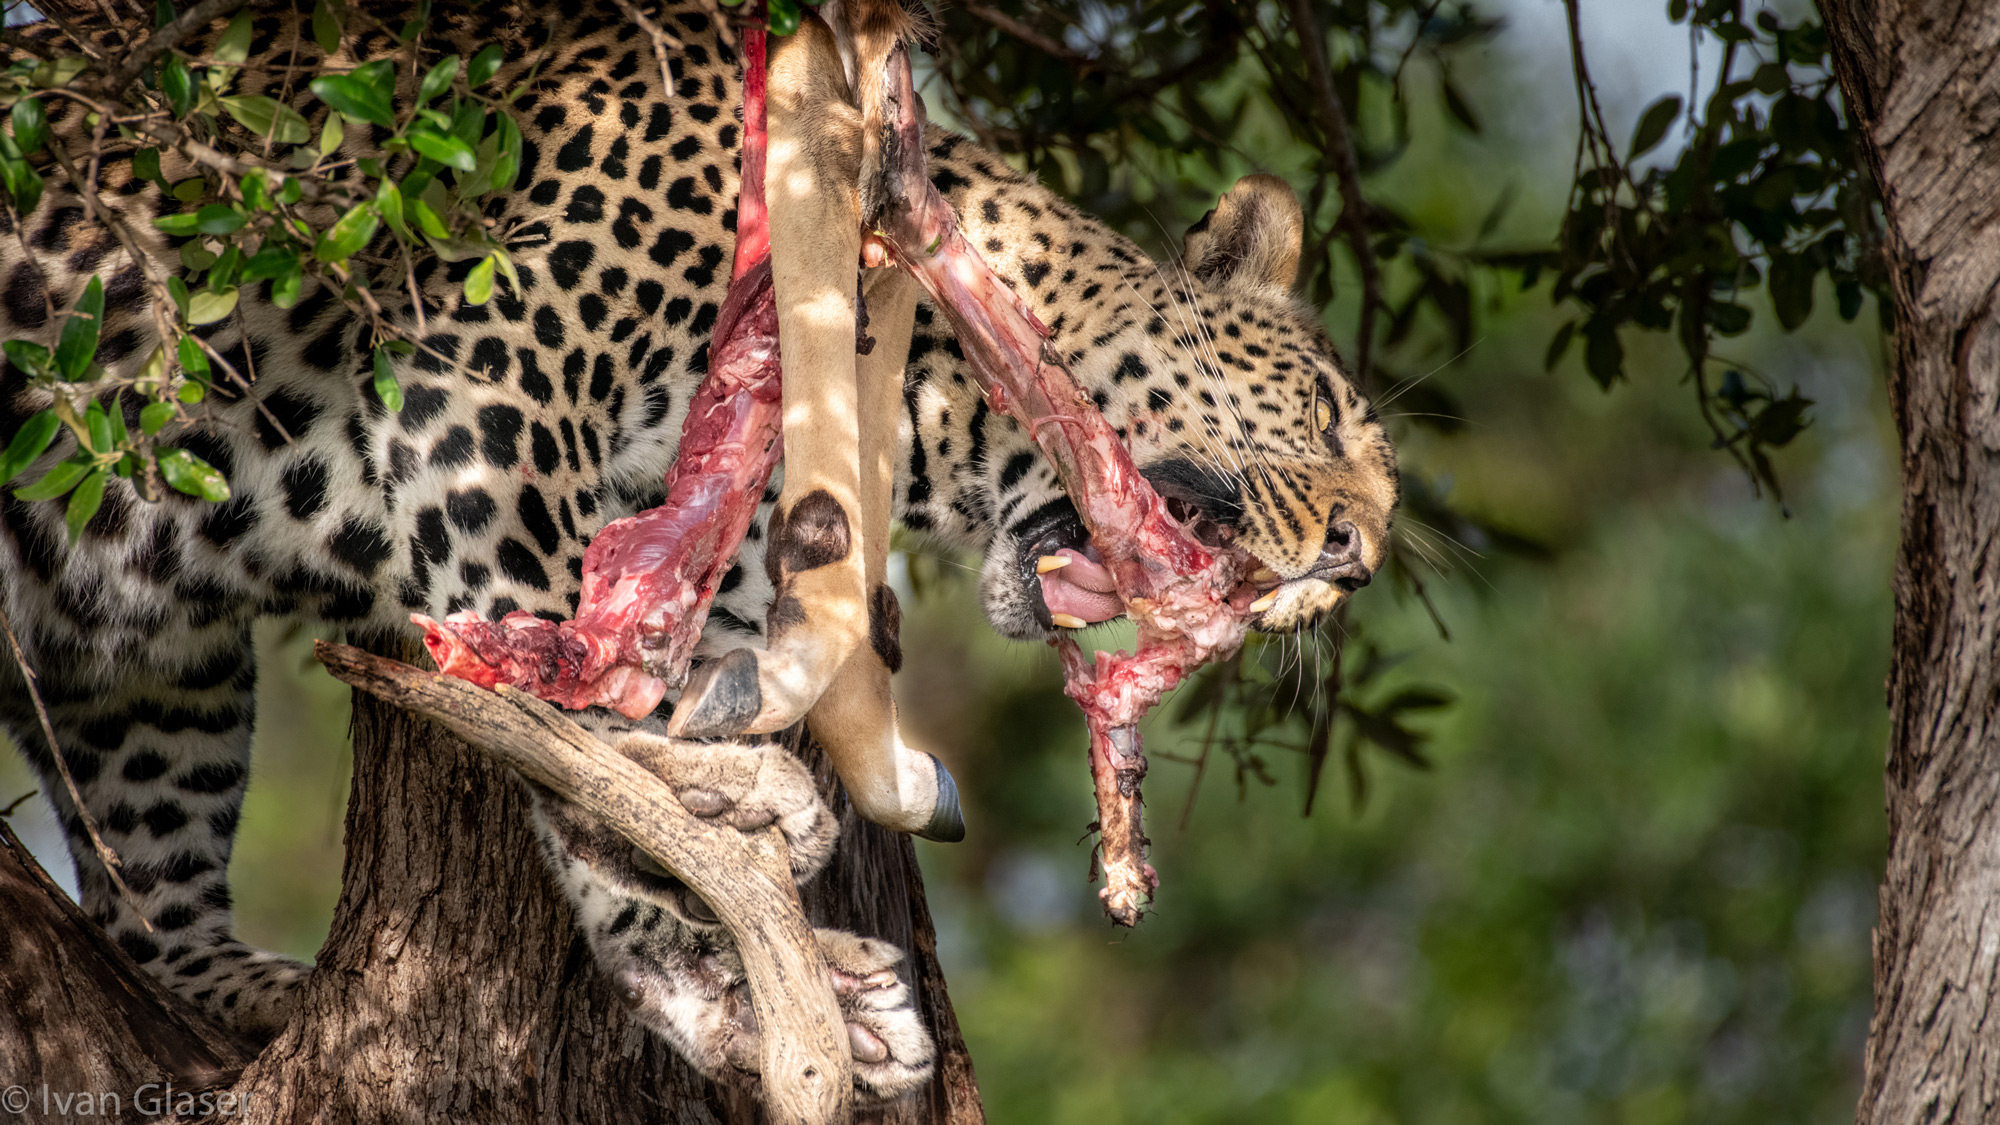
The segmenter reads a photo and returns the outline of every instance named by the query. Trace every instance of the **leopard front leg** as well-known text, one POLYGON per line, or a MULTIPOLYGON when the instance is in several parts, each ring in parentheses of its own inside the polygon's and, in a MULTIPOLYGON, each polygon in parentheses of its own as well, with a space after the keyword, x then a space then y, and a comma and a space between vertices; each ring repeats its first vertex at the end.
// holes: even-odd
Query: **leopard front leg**
MULTIPOLYGON (((535 818, 548 860, 575 909, 595 958, 637 1020, 666 1039, 699 1070, 715 1080, 754 1085, 762 1048, 740 956, 731 935, 697 894, 622 837, 544 791, 536 792, 535 818)), ((786 836, 794 876, 802 881, 820 870, 832 853, 839 826, 804 766, 780 746, 768 743, 694 743, 638 731, 608 739, 621 752, 668 783, 689 811, 748 831, 774 825, 786 836)), ((890 943, 824 928, 816 931, 848 1029, 857 1091, 863 1101, 889 1101, 927 1081, 935 1052, 910 989, 893 971, 904 955, 890 943)))

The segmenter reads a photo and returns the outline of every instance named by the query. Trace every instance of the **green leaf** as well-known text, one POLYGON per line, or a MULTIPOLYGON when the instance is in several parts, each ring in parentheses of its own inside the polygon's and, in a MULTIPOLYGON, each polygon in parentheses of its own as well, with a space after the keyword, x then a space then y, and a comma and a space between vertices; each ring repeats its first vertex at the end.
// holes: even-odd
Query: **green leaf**
POLYGON ((192 73, 179 57, 170 55, 162 67, 160 75, 160 86, 167 99, 175 117, 185 117, 194 108, 197 93, 192 73))
POLYGON ((85 527, 101 506, 105 487, 109 476, 105 470, 99 469, 85 478, 70 497, 65 516, 69 542, 73 544, 79 539, 85 527))
MULTIPOLYGON (((44 180, 16 151, 0 154, 0 183, 14 203, 17 212, 24 216, 32 212, 38 204, 43 192, 44 180)), ((0 139, 5 139, 7 149, 14 149, 12 138, 0 133, 0 139)))
POLYGON ((243 260, 240 246, 232 243, 225 250, 218 260, 210 268, 206 282, 206 288, 219 292, 236 284, 243 260))
POLYGON ((373 384, 377 396, 391 412, 400 412, 404 404, 404 397, 390 361, 388 349, 378 346, 373 353, 373 384))
POLYGON ((23 153, 32 153, 40 150, 47 139, 48 130, 43 102, 40 98, 24 97, 16 102, 11 112, 15 141, 23 153))
POLYGON ((51 499, 67 494, 90 470, 90 463, 66 460, 56 465, 37 482, 15 491, 16 498, 31 501, 51 499))
POLYGON ((190 335, 184 335, 179 338, 177 346, 177 355, 181 366, 188 376, 204 383, 208 381, 211 369, 209 360, 194 337, 190 335))
POLYGON ((274 278, 271 289, 271 304, 280 309, 288 309, 297 304, 302 290, 302 274, 297 271, 274 278))
POLYGON ((89 65, 89 60, 81 56, 64 56, 38 64, 29 75, 30 84, 38 88, 59 88, 65 86, 89 65))
POLYGON ((240 292, 235 286, 218 292, 204 288, 193 292, 190 297, 188 312, 188 320, 191 325, 203 325, 222 320, 235 310, 240 292))
POLYGON ((343 32, 344 10, 338 12, 328 0, 317 0, 312 13, 313 39, 325 55, 334 55, 338 50, 343 32))
POLYGON ((102 405, 93 401, 86 409, 84 418, 85 426, 90 438, 89 444, 92 452, 103 453, 111 452, 115 445, 115 440, 109 415, 102 405))
POLYGON ((492 296, 494 282, 495 258, 490 255, 473 268, 464 281, 463 288, 465 303, 476 306, 485 304, 492 296))
POLYGON ((438 133, 425 129, 412 129, 408 136, 411 146, 421 154, 459 171, 468 173, 474 170, 476 163, 475 155, 471 147, 458 137, 438 133))
POLYGON ((1610 321, 1594 318, 1585 325, 1586 352, 1585 357, 1587 370, 1599 386, 1607 388, 1621 377, 1624 354, 1615 325, 1610 321))
POLYGON ((60 428, 60 423, 53 409, 44 409, 29 418, 16 433, 0 456, 0 484, 5 484, 21 473, 49 447, 60 428))
POLYGON ((768 0, 767 22, 770 34, 778 36, 788 36, 796 32, 801 22, 801 12, 797 0, 768 0))
POLYGON ((288 106, 270 97, 257 95, 224 97, 219 100, 229 113, 257 135, 270 137, 274 142, 284 144, 302 144, 310 138, 310 129, 304 118, 288 106))
POLYGON ((1795 331, 1810 318, 1814 297, 1814 281, 1818 271, 1810 260, 1798 255, 1778 254, 1771 258, 1768 279, 1768 286, 1775 312, 1782 327, 1788 332, 1795 331))
POLYGON ((406 240, 410 239, 410 233, 404 223, 404 209, 402 194, 394 183, 384 182, 378 192, 376 201, 377 207, 383 219, 399 237, 406 240))
POLYGON ((204 197, 207 193, 207 183, 199 176, 182 180, 172 185, 170 193, 178 202, 191 203, 204 197))
POLYGON ((365 246, 375 233, 380 221, 375 203, 367 202, 358 205, 340 218, 318 241, 315 247, 315 257, 322 262, 335 262, 344 260, 365 246))
POLYGON ((1556 331, 1546 351, 1544 363, 1545 370, 1552 371, 1566 353, 1573 339, 1576 322, 1572 320, 1565 323, 1556 331))
POLYGON ((104 298, 102 280, 94 274, 86 285, 69 318, 65 321, 54 357, 56 367, 65 379, 75 381, 88 371, 97 346, 103 313, 104 298))
POLYGON ((422 199, 408 200, 408 209, 415 219, 418 227, 427 237, 434 239, 444 239, 448 237, 448 230, 433 210, 422 199))
POLYGON ((251 44, 253 28, 251 15, 247 12, 241 12, 235 16, 215 45, 212 55, 215 62, 228 65, 240 66, 247 60, 251 44))
POLYGON ((199 216, 193 213, 158 216, 151 221, 158 230, 169 235, 180 237, 188 237, 197 233, 199 216))
POLYGON ((0 350, 14 366, 33 376, 47 376, 53 373, 53 362, 51 354, 45 346, 28 341, 15 339, 0 343, 0 350))
POLYGON ((176 397, 183 403, 192 405, 200 403, 205 396, 205 389, 201 384, 189 382, 182 385, 176 393, 176 397))
POLYGON ((340 146, 344 138, 344 130, 341 116, 337 113, 328 115, 322 128, 317 150, 322 157, 332 155, 340 146))
POLYGON ((1635 159, 1657 146, 1664 138, 1669 127, 1681 112, 1682 102, 1678 95, 1670 95, 1655 102, 1643 113, 1634 131, 1628 159, 1635 159))
POLYGON ((147 436, 154 436, 176 417, 176 410, 172 403, 163 401, 150 403, 141 410, 140 418, 142 432, 147 436))
POLYGON ((1712 301, 1706 307, 1706 319, 1720 335, 1731 336, 1738 335, 1747 330, 1751 322, 1752 316, 1751 310, 1744 306, 1730 302, 1712 301))
POLYGON ((180 448, 170 448, 159 451, 158 462, 162 476, 170 486, 183 493, 214 502, 226 501, 230 496, 230 489, 223 474, 194 454, 180 448))
POLYGON ((202 234, 225 235, 240 229, 245 225, 246 217, 233 206, 219 203, 204 207, 194 216, 196 229, 202 234))
POLYGON ((475 54, 467 68, 466 79, 468 87, 476 90, 490 80, 498 71, 504 58, 504 52, 498 44, 490 44, 475 54))
POLYGON ((418 95, 417 104, 423 106, 450 89, 452 79, 457 75, 461 61, 459 55, 453 54, 447 56, 431 68, 422 79, 418 95))
POLYGON ((175 303, 177 311, 184 316, 187 310, 190 296, 187 285, 180 277, 169 275, 166 283, 169 294, 175 303))
POLYGON ((157 183, 162 180, 159 152, 157 148, 150 147, 137 150, 133 155, 133 174, 139 178, 157 183))
POLYGON ((521 283, 511 258, 504 249, 496 249, 493 253, 493 258, 497 260, 499 272, 505 277, 514 293, 518 296, 521 291, 521 283))
POLYGON ((299 271, 300 259, 297 249, 286 247, 266 245, 244 263, 241 273, 241 281, 247 283, 281 277, 299 271))
POLYGON ((375 60, 357 67, 350 73, 353 78, 369 85, 378 96, 386 101, 393 102, 396 83, 395 63, 393 59, 384 58, 375 60))
POLYGON ((326 76, 314 79, 310 84, 311 91, 336 111, 351 120, 393 128, 395 124, 392 98, 355 74, 326 76))

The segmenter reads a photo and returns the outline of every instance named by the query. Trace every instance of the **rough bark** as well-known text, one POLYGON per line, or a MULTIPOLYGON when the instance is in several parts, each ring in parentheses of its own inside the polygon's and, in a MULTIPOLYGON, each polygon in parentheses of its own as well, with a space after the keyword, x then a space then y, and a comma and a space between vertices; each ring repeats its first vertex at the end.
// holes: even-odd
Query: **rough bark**
POLYGON ((249 1054, 139 970, 62 892, 0 819, 0 975, 0 1086, 0 1114, 40 1117, 61 1106, 77 1107, 74 1095, 103 1093, 117 1093, 124 1103, 149 1086, 198 1091, 226 1087, 236 1079, 249 1054))
MULTIPOLYGON (((296 1018, 228 1087, 249 1103, 245 1119, 258 1122, 558 1122, 750 1125, 765 1118, 749 1098, 707 1082, 626 1014, 594 965, 527 827, 528 796, 516 777, 447 733, 360 692, 354 703, 354 771, 341 902, 296 1018)), ((807 910, 827 922, 881 934, 912 950, 927 1017, 939 1041, 942 1065, 928 1093, 860 1118, 888 1125, 975 1124, 983 1121, 965 1052, 934 956, 935 943, 908 840, 844 816, 841 849, 808 895, 807 910)), ((154 1074, 124 1043, 96 1035, 127 1020, 123 1012, 87 995, 98 975, 71 969, 78 957, 39 946, 36 958, 7 955, 24 895, 0 878, 0 1000, 0 1058, 74 1056, 79 1075, 105 1074, 131 1088, 127 1074, 154 1074), (67 996, 82 1012, 30 1026, 10 1017, 16 988, 38 997, 67 996)), ((72 907, 63 925, 35 938, 69 950, 85 948, 129 977, 143 976, 72 907)), ((185 1022, 184 1010, 167 998, 156 1001, 185 1022)))
POLYGON ((1890 846, 1875 937, 1875 1001, 1858 1122, 1987 1121, 2000 1117, 2000 1044, 1988 1017, 2000 993, 2000 660, 2000 333, 1993 295, 2000 278, 2000 88, 1993 79, 2000 54, 2000 10, 1984 0, 1822 0, 1841 83, 1885 208, 1888 230, 1885 252, 1894 287, 1895 359, 1889 390, 1902 447, 1902 531, 1894 582, 1896 614, 1889 700, 1893 728, 1885 778, 1890 846))
POLYGON ((783 838, 773 828, 747 834, 688 814, 664 783, 576 725, 552 705, 508 685, 495 690, 323 640, 315 645, 316 656, 336 678, 436 723, 615 830, 687 883, 736 935, 762 1040, 762 1099, 771 1118, 787 1125, 819 1125, 847 1119, 851 1111, 852 1080, 848 1042, 824 960, 798 902, 783 838))

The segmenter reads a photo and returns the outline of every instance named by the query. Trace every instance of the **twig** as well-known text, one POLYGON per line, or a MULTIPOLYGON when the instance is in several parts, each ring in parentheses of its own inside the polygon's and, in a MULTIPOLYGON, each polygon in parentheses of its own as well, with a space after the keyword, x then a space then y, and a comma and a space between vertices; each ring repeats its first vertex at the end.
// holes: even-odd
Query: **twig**
POLYGON ((36 674, 28 662, 4 609, 0 609, 0 630, 4 630, 17 665, 22 675, 44 735, 49 744, 52 760, 97 856, 120 899, 130 908, 149 933, 153 927, 136 897, 120 875, 121 861, 113 849, 104 841, 95 819, 86 807, 64 755, 38 688, 36 674))
POLYGON ((1059 60, 1076 65, 1089 65, 1097 60, 1075 52, 1015 17, 978 3, 965 3, 962 8, 966 13, 1059 60))
POLYGON ((247 0, 200 0, 196 4, 165 26, 155 31, 129 54, 121 64, 107 76, 103 86, 109 94, 117 95, 138 78, 157 57, 176 46, 189 35, 243 5, 247 0))
POLYGON ((622 12, 650 37, 662 81, 662 96, 672 98, 675 87, 669 72, 669 51, 680 51, 684 49, 685 43, 666 32, 653 20, 641 12, 631 0, 615 0, 622 12))
POLYGON ((695 891, 735 935, 762 1038, 762 1081, 771 1120, 806 1123, 846 1121, 852 1089, 849 1043, 825 963, 797 898, 783 841, 774 828, 748 833, 692 816, 659 778, 578 727, 549 704, 508 686, 491 691, 346 646, 318 641, 314 653, 334 677, 439 724, 472 746, 587 813, 641 848, 695 891))
POLYGON ((1356 151, 1347 115, 1335 85, 1325 47, 1325 36, 1308 0, 1286 0, 1313 87, 1342 199, 1341 223, 1345 228, 1361 274, 1362 296, 1356 352, 1356 380, 1365 388, 1369 382, 1372 359, 1374 320, 1382 301, 1379 268, 1370 242, 1356 151))

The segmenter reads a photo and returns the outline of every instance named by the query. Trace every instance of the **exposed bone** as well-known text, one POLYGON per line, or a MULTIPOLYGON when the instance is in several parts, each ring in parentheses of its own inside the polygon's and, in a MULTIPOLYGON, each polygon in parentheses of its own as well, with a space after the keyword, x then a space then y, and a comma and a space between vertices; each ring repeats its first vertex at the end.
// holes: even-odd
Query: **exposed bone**
POLYGON ((891 110, 897 126, 884 148, 888 189, 879 232, 897 263, 917 277, 946 317, 992 408, 1017 418, 1054 465, 1138 629, 1137 653, 1096 653, 1094 665, 1067 634, 1052 640, 1063 658, 1067 694, 1083 708, 1089 730, 1106 884, 1099 894, 1108 915, 1121 925, 1136 925, 1159 880, 1145 858, 1139 785, 1146 769, 1136 724, 1178 682, 1201 664, 1231 655, 1242 643, 1255 590, 1243 580, 1259 564, 1242 549, 1206 546, 1170 515, 1164 501, 1138 471, 1115 431, 1046 346, 1048 331, 961 234, 953 212, 926 174, 922 111, 911 81, 907 52, 899 47, 892 55, 891 110))

